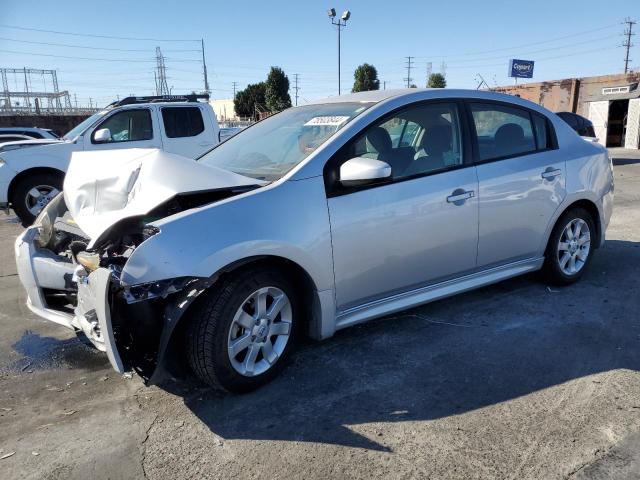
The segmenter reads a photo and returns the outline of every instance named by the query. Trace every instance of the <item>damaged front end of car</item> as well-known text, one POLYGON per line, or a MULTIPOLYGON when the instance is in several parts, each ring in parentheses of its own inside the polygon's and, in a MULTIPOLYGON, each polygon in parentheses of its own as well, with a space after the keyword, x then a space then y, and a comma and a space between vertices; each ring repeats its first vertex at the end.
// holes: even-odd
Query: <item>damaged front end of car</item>
MULTIPOLYGON (((254 189, 261 185, 236 185, 167 195, 146 213, 129 216, 111 217, 111 224, 102 227, 97 235, 89 235, 83 228, 82 215, 75 216, 73 209, 68 208, 66 197, 60 194, 43 210, 34 223, 15 242, 15 252, 19 277, 28 294, 27 306, 36 314, 73 330, 80 338, 106 353, 113 368, 120 373, 133 369, 148 383, 159 383, 169 372, 175 374, 168 359, 174 346, 181 347, 180 342, 173 342, 176 326, 193 301, 214 282, 214 278, 182 276, 135 284, 135 275, 127 274, 127 282, 122 281, 122 275, 132 254, 153 237, 161 235, 161 231, 153 222, 185 211, 211 204, 254 189)), ((95 229, 98 212, 91 219, 95 229)), ((179 245, 173 248, 185 248, 179 245)))

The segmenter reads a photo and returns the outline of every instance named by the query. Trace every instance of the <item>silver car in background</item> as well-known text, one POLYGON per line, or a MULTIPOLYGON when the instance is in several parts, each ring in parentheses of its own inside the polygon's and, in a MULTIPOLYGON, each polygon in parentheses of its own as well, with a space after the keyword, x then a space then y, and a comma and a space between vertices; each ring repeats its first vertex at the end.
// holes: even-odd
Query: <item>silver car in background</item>
POLYGON ((153 150, 90 153, 72 161, 63 192, 15 242, 19 276, 28 294, 28 306, 37 314, 74 330, 105 352, 117 371, 132 367, 149 383, 156 383, 182 363, 188 364, 198 377, 212 386, 236 392, 250 391, 271 379, 282 367, 299 334, 323 340, 340 329, 384 315, 542 268, 547 281, 565 286, 581 278, 597 248, 603 245, 613 203, 613 168, 604 147, 583 141, 564 121, 542 107, 516 97, 488 92, 441 89, 425 90, 376 91, 338 97, 283 111, 238 133, 194 162, 153 150))

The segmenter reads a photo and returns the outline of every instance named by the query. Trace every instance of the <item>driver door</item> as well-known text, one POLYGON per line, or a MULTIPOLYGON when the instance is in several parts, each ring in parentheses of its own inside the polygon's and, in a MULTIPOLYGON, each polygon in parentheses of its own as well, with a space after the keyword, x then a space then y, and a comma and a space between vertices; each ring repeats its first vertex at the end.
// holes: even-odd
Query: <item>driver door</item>
POLYGON ((333 249, 337 307, 339 312, 363 304, 458 276, 473 270, 476 265, 478 230, 477 175, 471 160, 467 141, 463 140, 461 124, 462 113, 457 102, 428 102, 402 110, 373 124, 339 151, 327 165, 328 201, 333 249), (392 165, 392 178, 384 183, 350 188, 341 187, 338 180, 331 182, 342 163, 356 156, 373 157, 392 165), (406 125, 419 125, 419 131, 413 131, 411 142, 396 137, 406 125), (409 156, 406 148, 412 149, 409 156))
POLYGON ((85 150, 96 150, 130 148, 162 148, 162 145, 155 115, 149 108, 131 108, 114 112, 103 120, 84 136, 84 142, 85 150), (106 141, 97 141, 95 135, 96 131, 108 128, 112 137, 106 141))

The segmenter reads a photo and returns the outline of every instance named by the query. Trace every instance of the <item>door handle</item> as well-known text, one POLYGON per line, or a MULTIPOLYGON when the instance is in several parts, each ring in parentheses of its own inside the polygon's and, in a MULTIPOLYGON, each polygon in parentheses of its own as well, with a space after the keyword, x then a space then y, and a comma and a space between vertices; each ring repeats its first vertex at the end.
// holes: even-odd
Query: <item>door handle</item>
POLYGON ((466 200, 474 197, 474 191, 466 191, 462 189, 457 189, 452 192, 452 194, 446 198, 448 203, 452 203, 456 205, 462 205, 466 200))
POLYGON ((555 169, 551 167, 548 167, 543 173, 542 171, 541 177, 546 180, 551 180, 558 176, 562 175, 562 171, 559 169, 555 169))

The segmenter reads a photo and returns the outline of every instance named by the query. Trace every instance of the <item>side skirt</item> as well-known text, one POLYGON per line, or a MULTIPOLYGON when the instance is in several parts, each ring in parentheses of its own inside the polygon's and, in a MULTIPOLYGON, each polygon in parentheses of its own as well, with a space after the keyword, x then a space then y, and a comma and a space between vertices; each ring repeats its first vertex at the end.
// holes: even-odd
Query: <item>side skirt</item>
POLYGON ((336 330, 344 328, 376 318, 470 290, 494 283, 526 273, 538 270, 543 266, 544 257, 523 260, 450 280, 394 295, 383 299, 377 300, 339 312, 336 317, 336 330))

